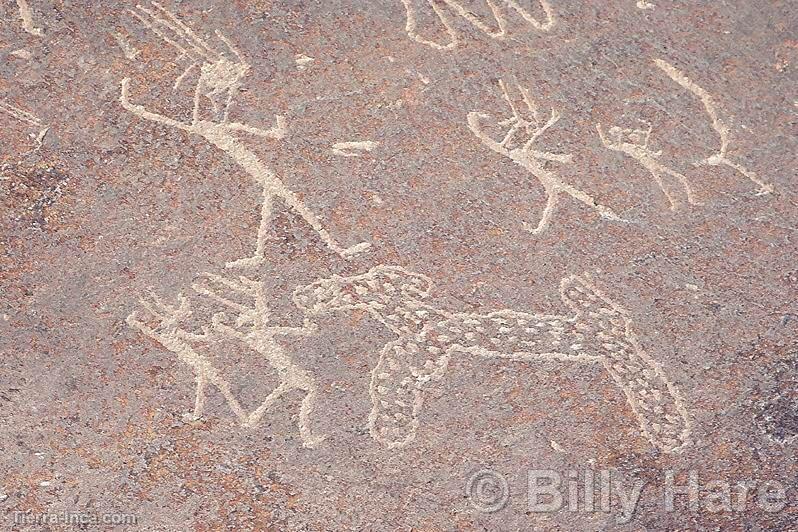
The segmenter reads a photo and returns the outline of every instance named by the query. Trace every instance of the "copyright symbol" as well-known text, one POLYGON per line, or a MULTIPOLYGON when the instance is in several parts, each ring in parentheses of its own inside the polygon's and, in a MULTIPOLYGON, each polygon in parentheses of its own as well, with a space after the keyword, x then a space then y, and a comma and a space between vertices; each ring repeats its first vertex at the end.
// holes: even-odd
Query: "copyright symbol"
POLYGON ((504 476, 497 472, 489 469, 482 469, 473 474, 469 479, 466 488, 466 495, 469 499, 470 504, 477 510, 483 513, 492 513, 501 510, 506 504, 510 495, 508 483, 504 476))

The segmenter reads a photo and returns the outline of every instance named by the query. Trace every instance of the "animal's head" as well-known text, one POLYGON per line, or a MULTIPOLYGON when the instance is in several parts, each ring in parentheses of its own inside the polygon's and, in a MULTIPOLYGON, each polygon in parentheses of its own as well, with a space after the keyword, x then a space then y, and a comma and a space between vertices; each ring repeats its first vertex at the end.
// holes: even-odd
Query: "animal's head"
POLYGON ((616 126, 612 126, 608 132, 608 136, 613 143, 627 143, 632 145, 645 147, 648 142, 648 138, 651 133, 651 126, 647 130, 631 128, 623 128, 616 126))
POLYGON ((298 288, 294 293, 293 299, 298 308, 309 314, 316 314, 329 311, 361 308, 376 310, 394 300, 418 300, 426 297, 431 287, 431 280, 422 274, 410 272, 398 266, 379 265, 365 273, 346 277, 335 275, 298 288))

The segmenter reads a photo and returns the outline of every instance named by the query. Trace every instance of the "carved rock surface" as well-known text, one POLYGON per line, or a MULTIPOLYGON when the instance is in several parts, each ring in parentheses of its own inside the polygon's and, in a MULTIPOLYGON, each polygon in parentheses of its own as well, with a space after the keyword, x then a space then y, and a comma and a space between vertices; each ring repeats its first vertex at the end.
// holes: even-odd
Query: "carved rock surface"
POLYGON ((0 8, 0 529, 57 529, 60 524, 152 530, 617 530, 716 529, 789 530, 798 528, 798 361, 798 199, 796 195, 798 23, 789 1, 394 0, 125 2, 14 0, 0 8), (668 488, 692 485, 698 498, 677 495, 671 508, 668 488))

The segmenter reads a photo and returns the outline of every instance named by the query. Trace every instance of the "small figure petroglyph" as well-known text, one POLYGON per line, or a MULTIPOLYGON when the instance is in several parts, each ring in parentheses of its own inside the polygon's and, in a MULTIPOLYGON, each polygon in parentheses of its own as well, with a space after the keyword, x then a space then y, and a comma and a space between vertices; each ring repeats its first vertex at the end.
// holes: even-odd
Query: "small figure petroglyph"
POLYGON ((33 22, 32 11, 27 1, 28 0, 16 0, 23 29, 30 34, 37 36, 41 36, 43 33, 42 29, 35 27, 33 22))
POLYGON ((652 9, 656 7, 655 4, 653 4, 645 0, 638 0, 636 4, 637 8, 643 10, 652 9))
POLYGON ((760 187, 756 195, 770 194, 774 191, 774 187, 762 180, 753 172, 749 171, 741 165, 728 159, 727 154, 731 131, 730 125, 721 119, 713 99, 708 92, 686 77, 686 75, 669 63, 660 59, 654 59, 654 64, 679 85, 699 98, 712 122, 712 126, 720 140, 719 152, 702 161, 698 162, 695 166, 717 166, 724 165, 733 169, 760 187))
MULTIPOLYGON (((455 28, 446 11, 446 7, 455 15, 465 20, 489 37, 500 40, 506 37, 508 22, 507 17, 497 5, 495 0, 485 0, 486 4, 490 9, 496 26, 492 27, 481 20, 456 0, 402 0, 406 13, 406 31, 409 37, 422 44, 441 50, 450 50, 456 48, 461 40, 455 28), (416 7, 416 2, 426 3, 432 10, 442 24, 449 37, 449 42, 444 44, 438 42, 425 39, 418 34, 418 19, 416 7)), ((555 25, 555 19, 552 7, 547 0, 539 0, 546 17, 544 23, 534 17, 515 0, 500 0, 505 8, 514 10, 527 23, 537 30, 547 32, 555 25)))
POLYGON ((405 446, 415 439, 425 388, 429 382, 442 379, 452 356, 461 354, 528 362, 544 360, 602 364, 625 395, 639 422, 642 434, 664 452, 674 452, 687 443, 691 429, 689 419, 678 391, 655 360, 648 356, 637 341, 628 312, 597 289, 587 275, 566 277, 562 280, 560 291, 563 302, 573 312, 569 315, 547 315, 505 310, 484 314, 448 312, 426 303, 433 284, 428 277, 396 266, 379 265, 363 274, 345 277, 334 276, 297 289, 294 294, 294 303, 309 315, 344 310, 364 311, 392 331, 397 337, 383 348, 379 362, 373 371, 370 389, 373 407, 368 421, 372 437, 389 448, 405 446))
POLYGON ((371 246, 365 242, 346 248, 341 246, 326 230, 319 219, 294 192, 288 189, 275 173, 236 137, 235 133, 244 133, 264 138, 281 140, 286 134, 286 125, 282 116, 276 116, 276 125, 268 131, 228 120, 229 110, 243 78, 250 68, 230 41, 219 32, 214 33, 230 52, 224 54, 214 49, 176 16, 154 1, 153 9, 137 6, 138 12, 132 12, 145 26, 180 53, 179 59, 186 57, 191 61, 174 83, 177 89, 193 70, 200 70, 195 88, 191 122, 182 122, 151 111, 130 101, 129 92, 130 78, 123 78, 121 85, 120 103, 127 110, 140 118, 176 128, 201 137, 229 155, 263 188, 263 199, 255 256, 233 262, 227 266, 253 266, 263 262, 263 249, 271 229, 272 211, 275 198, 279 198, 310 225, 328 247, 343 257, 348 257, 366 250, 371 246), (203 113, 202 102, 211 101, 211 113, 203 113))
POLYGON ((623 153, 636 160, 649 171, 668 200, 672 211, 679 206, 679 199, 671 193, 662 177, 666 175, 676 178, 682 185, 688 201, 690 205, 703 205, 696 198, 694 193, 686 176, 660 163, 658 159, 662 155, 662 151, 654 151, 649 148, 649 143, 652 127, 649 123, 647 130, 627 128, 612 126, 606 134, 601 124, 597 124, 596 129, 603 145, 610 150, 623 153))
POLYGON ((349 142, 340 142, 332 145, 332 152, 337 155, 347 157, 358 157, 362 155, 362 152, 369 152, 376 148, 380 143, 373 141, 351 141, 349 142))
POLYGON ((592 197, 583 191, 562 181, 560 177, 546 168, 546 161, 567 164, 572 161, 572 154, 560 154, 537 150, 533 147, 539 137, 560 119, 559 111, 552 110, 549 119, 543 123, 536 103, 531 97, 528 89, 519 85, 518 90, 521 96, 520 109, 514 104, 504 82, 500 80, 499 85, 513 115, 501 121, 493 121, 493 125, 503 128, 509 128, 501 141, 497 141, 484 131, 482 121, 493 120, 490 115, 480 112, 470 112, 467 118, 468 126, 474 135, 486 146, 495 152, 509 158, 527 170, 537 178, 543 187, 547 198, 546 204, 537 226, 529 231, 537 235, 547 228, 559 201, 561 194, 565 194, 597 211, 602 218, 615 221, 625 221, 610 209, 600 204, 592 197), (521 131, 527 138, 520 143, 515 144, 515 137, 521 131))
POLYGON ((17 121, 35 128, 35 133, 31 133, 29 136, 35 143, 34 149, 27 154, 33 153, 39 150, 42 146, 44 138, 49 130, 49 126, 42 123, 40 119, 32 114, 10 103, 6 100, 0 99, 0 112, 13 118, 17 121))
POLYGON ((155 340, 192 368, 196 381, 195 403, 193 412, 185 416, 186 421, 197 421, 202 418, 208 384, 215 386, 221 393, 241 425, 250 428, 256 426, 266 412, 284 395, 295 390, 305 393, 300 407, 298 426, 303 445, 310 448, 318 445, 325 437, 314 434, 310 427, 310 417, 314 409, 317 393, 317 385, 312 375, 297 365, 281 345, 274 340, 276 336, 306 336, 315 331, 315 326, 306 321, 303 327, 278 327, 269 325, 269 310, 262 284, 246 277, 231 278, 207 274, 204 279, 191 285, 194 292, 225 309, 213 315, 210 324, 203 325, 200 333, 189 332, 180 327, 180 323, 192 317, 189 299, 180 294, 177 307, 166 303, 153 293, 140 299, 143 311, 131 313, 127 319, 128 325, 155 340), (195 348, 195 343, 211 341, 215 335, 240 341, 247 347, 265 358, 277 373, 279 384, 252 412, 247 413, 233 394, 229 382, 224 379, 208 357, 195 348))

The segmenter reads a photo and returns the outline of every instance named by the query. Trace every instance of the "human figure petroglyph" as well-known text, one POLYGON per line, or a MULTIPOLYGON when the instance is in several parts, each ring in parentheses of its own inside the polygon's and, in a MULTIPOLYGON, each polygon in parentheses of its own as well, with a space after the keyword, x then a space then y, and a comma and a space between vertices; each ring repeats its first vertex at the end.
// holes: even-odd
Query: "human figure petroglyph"
MULTIPOLYGON (((441 50, 450 50, 456 48, 460 41, 459 35, 450 18, 447 9, 455 16, 460 17, 491 38, 500 40, 506 37, 507 33, 508 19, 502 8, 498 6, 496 0, 485 0, 487 6, 490 10, 496 26, 492 27, 481 20, 456 0, 402 0, 406 13, 406 31, 409 37, 422 44, 441 50), (434 13, 443 26, 449 38, 449 42, 444 44, 438 42, 425 39, 418 34, 418 18, 416 4, 427 5, 434 13)), ((548 0, 539 0, 540 5, 544 12, 546 19, 542 22, 534 17, 515 0, 500 0, 500 4, 504 4, 504 9, 515 11, 527 23, 536 30, 547 32, 556 24, 553 10, 548 0)))
POLYGON ((187 296, 179 295, 177 305, 169 305, 152 293, 140 300, 143 310, 129 314, 127 324, 155 340, 176 355, 180 361, 190 366, 195 375, 196 385, 194 411, 184 417, 188 422, 202 419, 208 384, 215 386, 222 394, 241 426, 251 428, 256 426, 268 410, 280 399, 294 390, 304 393, 299 412, 298 428, 304 447, 315 447, 325 438, 316 434, 310 429, 310 417, 314 409, 317 396, 317 385, 313 376, 295 363, 289 353, 274 339, 278 336, 306 336, 313 333, 317 328, 306 320, 302 327, 282 327, 270 325, 268 302, 262 284, 246 277, 230 278, 209 274, 191 286, 194 292, 224 309, 214 314, 210 322, 202 325, 199 334, 186 330, 179 325, 192 317, 191 305, 187 296), (228 381, 224 379, 208 357, 201 352, 197 344, 210 342, 214 337, 234 339, 265 358, 276 372, 280 383, 252 412, 247 413, 235 396, 228 381))
POLYGON ((456 354, 469 354, 484 358, 503 358, 508 360, 530 362, 546 360, 602 364, 625 395, 638 420, 642 434, 663 452, 674 452, 687 443, 691 427, 682 399, 659 365, 642 348, 636 338, 628 312, 597 289, 587 275, 565 277, 559 290, 564 304, 573 312, 569 315, 550 315, 504 310, 484 314, 448 312, 426 302, 433 284, 428 277, 395 266, 378 265, 364 274, 345 277, 334 276, 297 289, 294 295, 295 304, 310 315, 345 310, 363 310, 398 336, 383 348, 378 365, 373 370, 370 391, 372 403, 369 425, 372 437, 389 448, 401 447, 414 441, 427 383, 443 378, 450 358, 456 354))
POLYGON ((748 170, 741 165, 728 159, 727 155, 728 147, 730 142, 731 128, 719 115, 713 97, 704 89, 692 81, 681 71, 662 59, 654 59, 654 64, 679 85, 693 94, 701 101, 707 114, 711 118, 713 128, 717 133, 720 140, 720 147, 718 152, 706 159, 695 164, 699 166, 719 166, 724 165, 736 171, 754 183, 759 186, 758 195, 770 194, 774 191, 773 186, 759 178, 755 173, 748 170))
POLYGON ((561 154, 538 150, 534 146, 539 137, 560 120, 560 113, 554 109, 544 124, 537 105, 528 89, 522 86, 516 86, 522 98, 516 107, 504 82, 500 80, 499 85, 505 99, 513 115, 501 121, 493 121, 493 125, 502 128, 510 127, 500 142, 495 140, 483 128, 483 121, 492 120, 491 116, 485 113, 474 111, 469 113, 467 119, 469 130, 486 146, 495 152, 509 158, 527 170, 538 179, 546 194, 546 204, 537 226, 529 231, 537 235, 547 228, 559 202, 561 194, 565 194, 597 211, 602 218, 615 221, 624 221, 621 217, 583 191, 565 182, 554 172, 546 168, 546 161, 567 164, 572 162, 572 154, 561 154), (515 138, 521 132, 527 139, 517 144, 515 138))
POLYGON ((605 133, 601 124, 597 124, 596 128, 602 144, 610 150, 623 153, 639 162, 645 169, 649 171, 659 187, 668 200, 672 210, 677 209, 680 203, 679 198, 671 193, 670 189, 663 179, 664 175, 676 178, 681 184, 690 205, 702 205, 695 195, 686 176, 670 168, 659 162, 662 152, 653 150, 648 146, 653 127, 649 124, 646 130, 613 126, 605 133))
POLYGON ((33 18, 32 11, 27 1, 28 0, 16 0, 20 18, 22 22, 22 26, 25 31, 36 36, 41 36, 43 33, 42 29, 35 26, 33 22, 33 18))
POLYGON ((43 144, 44 138, 49 130, 49 126, 44 124, 40 119, 31 113, 24 110, 17 106, 12 104, 6 100, 0 98, 0 113, 7 115, 19 122, 32 127, 36 131, 28 136, 35 142, 35 146, 32 151, 27 153, 32 153, 38 151, 43 144))
POLYGON ((180 52, 179 60, 185 57, 191 61, 175 82, 175 89, 194 71, 199 72, 195 87, 191 122, 183 122, 148 110, 142 105, 131 103, 129 93, 130 78, 122 79, 120 102, 125 109, 141 118, 198 135, 226 153, 238 164, 262 187, 263 195, 260 224, 254 256, 233 262, 228 266, 254 266, 262 262, 265 243, 271 230, 274 201, 279 198, 310 225, 328 247, 343 257, 349 257, 368 249, 369 243, 362 243, 346 248, 340 245, 329 233, 318 218, 293 191, 289 190, 275 173, 236 137, 236 133, 244 133, 264 138, 279 140, 286 136, 286 127, 284 117, 277 115, 275 126, 266 131, 246 124, 229 121, 229 111, 242 79, 251 68, 229 40, 216 30, 215 35, 227 49, 227 54, 217 51, 172 13, 154 1, 152 9, 140 6, 133 13, 143 24, 165 42, 180 52), (201 108, 206 99, 211 103, 210 115, 201 108))

